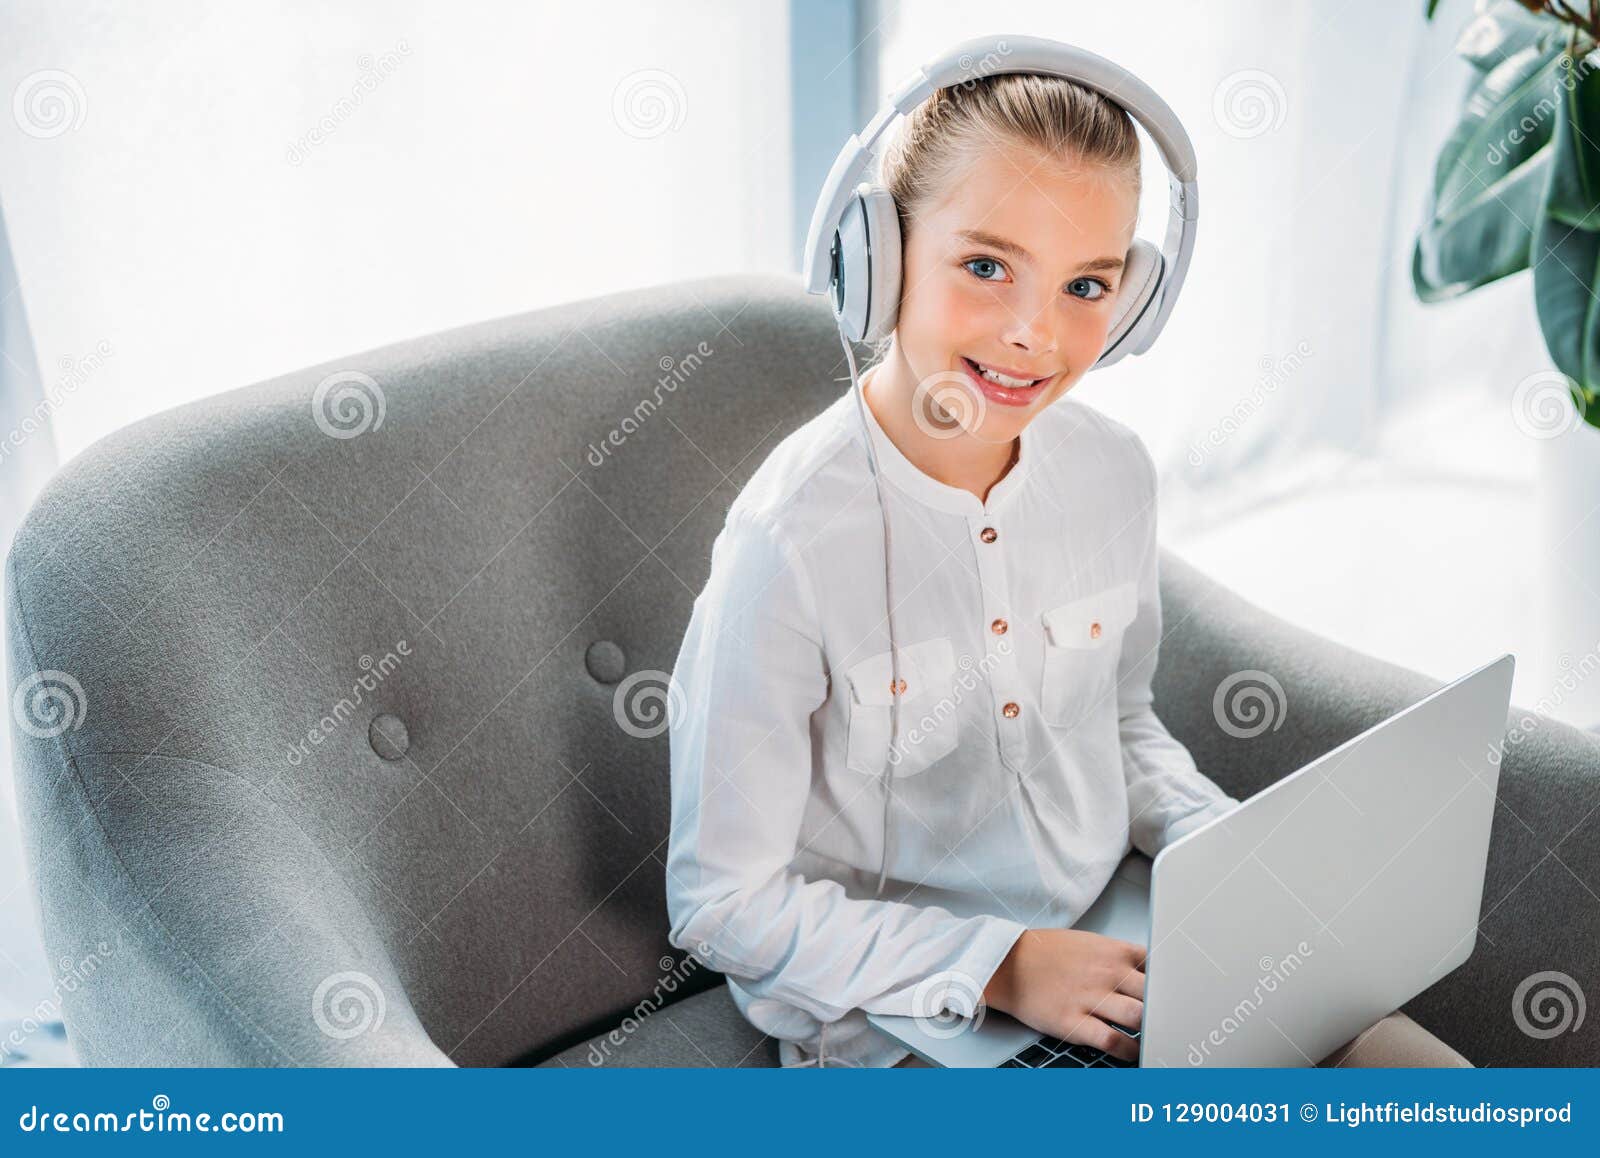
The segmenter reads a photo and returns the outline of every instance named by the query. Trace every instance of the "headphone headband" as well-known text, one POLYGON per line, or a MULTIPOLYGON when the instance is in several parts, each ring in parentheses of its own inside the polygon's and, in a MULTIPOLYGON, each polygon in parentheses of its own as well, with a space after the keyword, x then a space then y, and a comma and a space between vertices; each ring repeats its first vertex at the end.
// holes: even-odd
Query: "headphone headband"
POLYGON ((832 239, 876 143, 896 116, 910 113, 936 90, 994 74, 1029 73, 1052 76, 1086 85, 1123 107, 1151 136, 1169 172, 1169 219, 1162 250, 1165 265, 1160 303, 1155 314, 1140 326, 1144 338, 1128 352, 1142 352, 1163 326, 1185 277, 1194 242, 1198 208, 1196 160, 1189 136, 1171 107, 1143 81, 1110 60, 1076 46, 1033 36, 982 37, 962 42, 921 67, 895 88, 864 130, 846 140, 825 181, 809 226, 803 262, 804 285, 808 293, 824 294, 829 288, 832 239))

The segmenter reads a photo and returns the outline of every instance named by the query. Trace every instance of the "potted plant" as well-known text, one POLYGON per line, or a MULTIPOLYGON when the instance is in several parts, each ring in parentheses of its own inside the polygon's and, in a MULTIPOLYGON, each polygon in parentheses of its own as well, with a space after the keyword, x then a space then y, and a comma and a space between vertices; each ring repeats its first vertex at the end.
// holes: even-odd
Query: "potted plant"
MULTIPOLYGON (((1414 292, 1425 303, 1448 301, 1504 277, 1531 269, 1534 303, 1549 362, 1532 367, 1513 392, 1512 415, 1521 431, 1541 440, 1542 569, 1547 578, 1541 608, 1546 669, 1555 683, 1544 709, 1581 726, 1600 726, 1600 580, 1600 567, 1600 125, 1600 0, 1479 0, 1454 49, 1474 69, 1459 121, 1438 154, 1426 223, 1418 231, 1411 260, 1414 292)), ((1426 0, 1425 16, 1432 20, 1440 0, 1426 0)))

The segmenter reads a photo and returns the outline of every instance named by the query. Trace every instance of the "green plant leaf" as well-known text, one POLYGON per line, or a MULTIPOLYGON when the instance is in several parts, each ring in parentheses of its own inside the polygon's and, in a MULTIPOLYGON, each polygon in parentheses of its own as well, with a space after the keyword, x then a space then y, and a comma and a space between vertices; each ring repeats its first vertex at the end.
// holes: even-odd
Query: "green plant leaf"
POLYGON ((1558 109, 1553 136, 1553 151, 1546 213, 1565 224, 1591 230, 1600 229, 1600 137, 1600 67, 1588 62, 1573 64, 1570 57, 1564 56, 1569 65, 1559 74, 1557 89, 1558 109))
POLYGON ((1449 220, 1432 222, 1419 236, 1413 251, 1412 271, 1413 287, 1420 301, 1431 303, 1452 298, 1527 268, 1536 223, 1542 219, 1543 197, 1548 178, 1549 146, 1546 150, 1471 200, 1458 205, 1449 220))
POLYGON ((1492 184, 1537 153, 1553 135, 1562 54, 1560 48, 1527 47, 1484 75, 1469 91, 1458 124, 1441 149, 1435 169, 1434 215, 1447 218, 1456 199, 1492 184))
POLYGON ((1535 303, 1546 346, 1555 365, 1592 396, 1600 387, 1600 264, 1600 232, 1578 228, 1549 216, 1543 218, 1532 250, 1535 303))
POLYGON ((1530 46, 1554 47, 1561 35, 1561 23, 1552 17, 1530 11, 1515 0, 1490 0, 1461 31, 1454 50, 1465 61, 1481 72, 1488 72, 1510 57, 1530 46))
POLYGON ((1458 124, 1440 152, 1427 220, 1417 237, 1412 260, 1412 285, 1419 299, 1427 303, 1449 299, 1526 268, 1535 230, 1540 220, 1556 118, 1560 50, 1529 46, 1519 51, 1485 74, 1471 89, 1458 124))

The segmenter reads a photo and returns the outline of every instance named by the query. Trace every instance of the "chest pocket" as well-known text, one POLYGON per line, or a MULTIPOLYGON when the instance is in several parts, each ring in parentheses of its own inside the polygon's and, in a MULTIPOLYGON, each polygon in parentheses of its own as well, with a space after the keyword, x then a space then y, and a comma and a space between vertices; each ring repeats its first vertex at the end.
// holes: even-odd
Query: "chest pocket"
POLYGON ((1137 583, 1126 581, 1051 608, 1041 615, 1046 632, 1040 694, 1042 719, 1052 726, 1073 727, 1092 711, 1102 708, 1107 698, 1113 697, 1123 637, 1137 610, 1137 583))
POLYGON ((898 735, 891 753, 891 654, 886 651, 861 660, 847 669, 851 690, 849 710, 847 766, 853 771, 868 776, 882 776, 890 766, 896 779, 917 775, 954 750, 958 739, 957 705, 953 697, 956 663, 952 641, 946 636, 899 647, 900 679, 906 683, 900 698, 898 735))

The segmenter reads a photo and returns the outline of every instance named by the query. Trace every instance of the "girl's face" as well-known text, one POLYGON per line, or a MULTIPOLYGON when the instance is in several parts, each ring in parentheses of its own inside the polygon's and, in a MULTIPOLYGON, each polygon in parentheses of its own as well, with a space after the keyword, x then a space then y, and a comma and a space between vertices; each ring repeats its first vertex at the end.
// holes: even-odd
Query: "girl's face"
POLYGON ((985 443, 1008 443, 1038 414, 1073 387, 1103 352, 1137 216, 1137 195, 1130 186, 1095 173, 1044 161, 1015 145, 995 145, 955 177, 945 195, 907 223, 902 294, 891 355, 903 384, 927 383, 929 395, 971 436, 985 443), (995 372, 1014 380, 1009 383, 988 380, 995 372), (1018 389, 1016 378, 1033 384, 1018 389))

